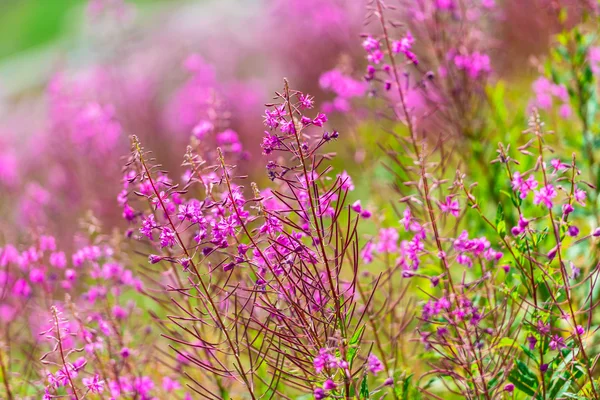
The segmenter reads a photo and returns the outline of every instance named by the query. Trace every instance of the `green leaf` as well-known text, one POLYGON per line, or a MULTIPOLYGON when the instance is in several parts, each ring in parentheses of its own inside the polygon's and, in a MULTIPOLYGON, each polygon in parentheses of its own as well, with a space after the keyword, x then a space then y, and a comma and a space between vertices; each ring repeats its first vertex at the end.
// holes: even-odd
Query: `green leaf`
POLYGON ((538 385, 538 380, 536 374, 532 371, 529 368, 526 364, 519 360, 516 360, 516 367, 510 372, 509 377, 509 381, 515 385, 515 387, 527 395, 534 396, 536 392, 538 385))
POLYGON ((567 390, 572 386, 575 381, 583 376, 585 372, 581 366, 576 365, 574 373, 570 373, 566 372, 562 374, 558 378, 553 378, 550 386, 549 391, 550 398, 562 398, 567 390))
POLYGON ((349 342, 349 348, 347 354, 347 360, 349 364, 353 364, 352 363, 357 354, 358 350, 358 343, 359 343, 365 328, 365 324, 355 331, 349 342))
POLYGON ((496 228, 498 233, 501 237, 504 237, 506 233, 506 224, 504 220, 504 211, 501 203, 499 203, 497 209, 495 221, 496 228))
POLYGON ((404 379, 402 387, 402 398, 407 400, 408 396, 410 382, 413 376, 413 374, 410 374, 404 379))
POLYGON ((365 325, 362 325, 361 327, 357 329, 351 338, 349 342, 349 345, 352 346, 358 344, 358 343, 360 340, 365 329, 365 325))
POLYGON ((365 376, 362 381, 359 394, 361 399, 369 399, 370 395, 368 385, 366 376, 365 376))
POLYGON ((499 203, 497 207, 497 209, 495 221, 496 226, 498 226, 499 222, 503 221, 504 219, 504 213, 503 208, 501 203, 499 203))

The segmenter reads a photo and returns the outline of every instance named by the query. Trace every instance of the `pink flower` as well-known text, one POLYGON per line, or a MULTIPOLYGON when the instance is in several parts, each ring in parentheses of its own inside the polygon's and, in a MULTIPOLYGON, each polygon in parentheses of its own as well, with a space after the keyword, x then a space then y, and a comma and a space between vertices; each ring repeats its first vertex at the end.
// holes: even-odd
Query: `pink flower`
POLYGON ((20 297, 29 297, 31 294, 31 287, 30 287, 25 279, 20 279, 15 282, 15 283, 13 287, 13 294, 20 297))
POLYGON ((489 55, 483 53, 477 52, 470 54, 458 54, 454 51, 449 52, 449 58, 452 59, 457 69, 466 71, 469 77, 475 79, 491 72, 491 67, 489 55))
POLYGON ((579 188, 575 190, 574 195, 575 200, 580 204, 580 205, 585 206, 586 202, 586 199, 587 195, 585 191, 579 188))
POLYGON ((529 192, 537 188, 538 184, 533 175, 530 175, 525 181, 519 172, 515 172, 513 176, 512 183, 513 190, 520 192, 520 196, 522 199, 526 198, 529 192))
POLYGON ((102 393, 104 390, 104 381, 100 380, 98 374, 97 374, 92 378, 83 378, 82 381, 85 387, 93 393, 102 393))
POLYGON ((313 107, 314 105, 314 101, 313 97, 307 94, 306 95, 302 94, 298 94, 298 99, 302 108, 309 109, 313 107))
POLYGON ((204 120, 199 123, 194 127, 192 132, 195 137, 199 139, 202 139, 209 133, 214 129, 214 125, 209 121, 204 120))
POLYGON ((458 217, 460 212, 459 202, 457 200, 453 200, 452 196, 447 196, 445 202, 441 203, 440 201, 439 206, 440 208, 443 213, 448 213, 454 216, 454 217, 458 217))
POLYGON ((368 264, 372 262, 374 258, 373 256, 373 252, 374 246, 372 242, 368 242, 364 247, 361 253, 361 257, 364 263, 368 264))
POLYGON ((553 350, 560 350, 566 347, 565 343, 564 338, 561 337, 557 335, 553 335, 548 345, 553 350))
POLYGON ((348 172, 344 171, 342 173, 337 175, 337 177, 340 181, 342 190, 352 191, 356 188, 355 187, 351 178, 347 173, 348 172))
POLYGON ((175 243, 175 236, 176 238, 175 232, 173 232, 170 228, 166 227, 164 227, 161 233, 160 238, 160 243, 161 247, 172 247, 175 243))
POLYGON ((552 185, 548 185, 543 187, 538 191, 534 191, 534 199, 533 201, 536 206, 542 203, 548 208, 552 208, 553 204, 552 201, 557 195, 556 191, 552 185))
POLYGON ((380 360, 372 353, 368 355, 367 366, 368 371, 372 373, 372 374, 376 374, 379 372, 383 371, 384 367, 380 360))
POLYGON ((572 109, 570 105, 566 103, 564 104, 562 104, 559 108, 559 116, 564 119, 567 119, 571 117, 572 113, 572 109))
POLYGON ((415 64, 418 64, 418 60, 415 54, 411 50, 413 42, 414 44, 414 39, 410 31, 407 31, 405 37, 398 41, 393 42, 392 47, 392 51, 397 54, 401 53, 410 61, 415 64))
POLYGON ((176 390, 181 388, 181 386, 179 382, 170 378, 165 376, 163 379, 163 389, 168 393, 170 393, 176 390))
POLYGON ((569 168, 570 167, 566 164, 562 163, 560 159, 553 159, 552 161, 551 159, 551 164, 554 169, 554 173, 563 171, 569 168))
POLYGON ((376 246, 376 250, 380 253, 392 253, 398 250, 398 243, 399 236, 398 231, 394 228, 382 228, 379 232, 379 240, 376 246))

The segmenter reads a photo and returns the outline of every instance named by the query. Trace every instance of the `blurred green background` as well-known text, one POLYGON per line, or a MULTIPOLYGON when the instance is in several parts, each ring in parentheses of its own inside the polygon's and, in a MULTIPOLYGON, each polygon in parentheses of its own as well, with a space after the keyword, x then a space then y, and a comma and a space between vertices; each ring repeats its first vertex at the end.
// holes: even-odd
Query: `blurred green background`
MULTIPOLYGON (((87 10, 88 0, 0 0, 0 60, 13 56, 21 52, 31 50, 39 46, 43 46, 56 40, 67 37, 73 30, 73 24, 81 20, 74 18, 87 10)), ((181 2, 176 0, 127 0, 128 4, 137 5, 136 10, 143 11, 144 6, 159 3, 170 3, 181 2)))

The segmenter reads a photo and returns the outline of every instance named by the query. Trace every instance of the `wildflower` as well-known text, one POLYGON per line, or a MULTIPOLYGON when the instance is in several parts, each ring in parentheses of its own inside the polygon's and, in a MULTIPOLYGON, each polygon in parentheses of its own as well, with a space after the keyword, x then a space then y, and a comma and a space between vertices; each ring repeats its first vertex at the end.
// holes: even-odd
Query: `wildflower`
POLYGON ((574 209, 572 205, 567 203, 568 204, 564 204, 562 208, 563 215, 567 216, 574 211, 574 209))
POLYGON ((538 191, 534 191, 534 198, 533 202, 536 206, 542 203, 548 208, 552 208, 553 204, 552 201, 557 195, 557 193, 553 186, 549 184, 543 187, 538 191))
POLYGON ((322 400, 326 398, 327 396, 323 389, 321 388, 315 388, 313 393, 316 400, 322 400))
POLYGON ((586 202, 586 192, 583 190, 578 188, 578 189, 575 190, 574 195, 575 200, 580 204, 580 205, 585 206, 586 202))
POLYGON ((449 52, 449 58, 452 59, 457 69, 461 70, 465 70, 470 77, 475 79, 491 72, 491 65, 489 55, 479 52, 475 52, 471 54, 458 54, 454 51, 449 52))
POLYGON ((376 250, 380 253, 392 253, 398 250, 397 242, 399 237, 398 231, 394 228, 382 228, 379 232, 379 240, 376 246, 376 250))
POLYGON ((459 202, 457 200, 453 200, 452 196, 447 196, 445 202, 441 203, 440 201, 439 206, 440 208, 443 213, 448 213, 454 216, 454 217, 458 217, 460 212, 459 202))
POLYGON ((380 360, 372 353, 370 353, 368 357, 367 364, 367 370, 373 374, 377 374, 377 373, 382 371, 384 368, 380 360))
POLYGON ((327 120, 328 120, 326 115, 322 113, 320 113, 313 119, 312 123, 317 126, 322 127, 327 120))
POLYGON ((540 320, 538 320, 537 323, 537 330, 540 334, 545 335, 549 334, 550 332, 550 324, 548 323, 544 323, 540 320))
POLYGON ((402 53, 410 61, 415 64, 419 64, 416 56, 411 50, 413 42, 414 44, 414 39, 409 30, 405 36, 399 41, 393 42, 392 47, 392 51, 397 54, 402 53))
POLYGON ((538 184, 533 175, 530 175, 525 181, 519 172, 515 172, 513 176, 512 183, 512 187, 514 191, 519 191, 522 199, 526 198, 529 192, 536 188, 537 188, 538 184))
POLYGON ((553 247, 547 254, 547 256, 549 260, 553 260, 555 257, 558 251, 558 247, 553 247))
POLYGON ((300 104, 302 108, 309 109, 313 107, 314 103, 313 97, 309 95, 299 94, 298 97, 300 104))
POLYGON ((356 188, 355 187, 350 176, 348 175, 346 171, 341 172, 343 173, 337 175, 337 178, 340 180, 341 184, 341 189, 343 190, 352 191, 356 188))
POLYGON ((31 287, 29 285, 25 279, 20 279, 15 282, 12 291, 15 296, 24 297, 28 297, 31 295, 32 291, 31 287))
POLYGON ((174 380, 169 377, 165 376, 163 379, 163 389, 168 393, 170 393, 176 390, 181 388, 181 387, 180 383, 176 380, 174 380))
POLYGON ((454 0, 436 0, 435 5, 441 10, 447 10, 452 9, 455 7, 454 0))
POLYGON ((577 325, 574 331, 574 334, 578 336, 584 335, 585 334, 585 330, 581 325, 577 325))
POLYGON ((149 261, 151 264, 155 264, 159 262, 163 259, 163 257, 156 255, 151 254, 150 256, 149 254, 149 261))
POLYGON ((379 41, 370 36, 369 36, 363 41, 362 45, 364 49, 368 52, 371 52, 380 48, 380 44, 379 41))
POLYGON ((548 345, 552 350, 560 350, 566 347, 565 343, 563 338, 557 335, 553 335, 548 345))
POLYGON ((153 240, 153 237, 152 230, 157 227, 153 214, 150 214, 149 216, 142 221, 142 226, 139 230, 142 234, 148 238, 148 239, 153 240))
POLYGON ((336 358, 332 355, 331 355, 327 349, 320 349, 319 353, 313 360, 313 365, 315 369, 316 373, 322 372, 324 368, 333 366, 334 368, 336 365, 336 358))
POLYGON ((175 245, 175 232, 173 232, 170 228, 166 227, 165 226, 162 230, 160 237, 160 244, 162 248, 167 247, 171 247, 175 245))
POLYGON ((268 155, 270 154, 279 147, 280 141, 277 135, 271 134, 269 132, 265 131, 265 135, 262 142, 261 146, 263 149, 263 153, 264 155, 268 155))
POLYGON ((567 232, 569 236, 574 237, 578 236, 579 232, 579 228, 578 227, 574 225, 570 225, 568 228, 567 232))
POLYGON ((337 387, 334 381, 330 379, 328 379, 324 382, 323 386, 323 390, 330 391, 328 390, 333 390, 337 387))
POLYGON ((576 267, 573 263, 574 262, 570 262, 571 273, 570 274, 570 279, 575 279, 579 277, 580 273, 580 269, 576 267))
POLYGON ((209 121, 204 120, 200 122, 194 127, 192 132, 194 136, 198 139, 202 139, 209 133, 214 130, 214 125, 209 121))
POLYGON ((552 165, 554 169, 553 173, 560 172, 565 170, 568 169, 569 166, 567 164, 563 164, 560 160, 561 159, 555 159, 551 160, 551 165, 552 165))
POLYGON ((514 384, 510 383, 504 386, 504 391, 511 393, 513 392, 515 388, 514 384))
POLYGON ((93 393, 102 393, 104 390, 104 381, 100 380, 98 374, 97 374, 92 378, 83 378, 82 381, 85 387, 93 393))
POLYGON ((367 242, 369 243, 366 243, 361 253, 361 257, 363 261, 367 264, 371 263, 373 260, 373 251, 375 246, 374 246, 372 242, 367 242))
POLYGON ((531 335, 527 337, 527 339, 528 345, 530 350, 533 350, 535 348, 537 341, 536 337, 531 335))

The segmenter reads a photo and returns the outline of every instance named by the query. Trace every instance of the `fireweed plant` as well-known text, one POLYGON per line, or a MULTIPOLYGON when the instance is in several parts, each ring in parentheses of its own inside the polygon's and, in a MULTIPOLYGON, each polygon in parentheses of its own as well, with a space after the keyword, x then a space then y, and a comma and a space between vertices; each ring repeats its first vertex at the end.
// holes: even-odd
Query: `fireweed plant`
MULTIPOLYGON (((233 129, 241 109, 217 83, 215 71, 194 54, 183 65, 191 74, 166 108, 178 142, 188 143, 180 172, 166 171, 158 160, 170 154, 148 140, 131 134, 131 153, 124 163, 117 209, 127 227, 110 233, 90 214, 67 243, 41 226, 24 240, 1 244, 0 255, 0 399, 281 399, 599 399, 597 330, 598 258, 596 122, 598 55, 591 21, 572 27, 562 12, 556 14, 562 29, 534 85, 527 118, 516 117, 518 135, 506 135, 492 147, 493 129, 509 129, 499 85, 492 87, 491 28, 500 18, 499 2, 460 0, 399 2, 400 8, 375 0, 367 4, 368 30, 360 39, 367 65, 364 77, 353 73, 352 59, 324 68, 318 85, 334 97, 319 104, 312 95, 290 88, 287 80, 263 113, 264 133, 260 145, 233 129), (368 114, 390 135, 378 136, 390 187, 365 197, 356 174, 338 155, 362 139, 347 126, 358 127, 368 114), (582 135, 563 132, 561 122, 574 115, 582 135), (262 178, 251 175, 249 164, 264 164, 262 178), (340 132, 330 128, 345 120, 340 132), (554 134, 543 121, 559 128, 554 134), (563 151, 565 143, 578 152, 563 151)), ((126 101, 95 101, 84 85, 74 85, 85 94, 73 95, 66 82, 56 78, 50 88, 54 133, 71 136, 91 168, 114 159, 125 133, 138 133, 122 121, 126 101)), ((32 185, 29 222, 41 221, 37 213, 53 196, 42 185, 32 185)), ((354 13, 335 8, 318 32, 354 13)), ((298 2, 298 11, 322 13, 318 2, 298 2)), ((16 188, 17 177, 4 168, 0 180, 16 188)), ((0 167, 15 160, 3 149, 0 167)), ((105 88, 104 80, 94 78, 92 87, 105 88)), ((96 0, 90 7, 99 12, 104 2, 96 0)), ((104 175, 119 168, 113 161, 104 175)))
MULTIPOLYGON (((519 216, 519 223, 507 231, 503 204, 499 203, 494 223, 483 211, 472 186, 465 183, 466 176, 457 170, 454 180, 445 179, 448 163, 443 157, 443 140, 428 141, 426 128, 407 101, 408 66, 419 62, 412 50, 412 39, 406 34, 395 41, 390 35, 396 26, 386 20, 386 8, 382 1, 373 2, 373 14, 379 21, 382 32, 379 37, 367 36, 363 45, 368 54, 368 76, 376 84, 382 81, 385 91, 397 91, 388 100, 388 106, 396 120, 405 126, 408 138, 396 135, 404 153, 412 155, 413 163, 408 166, 394 149, 388 152, 401 171, 397 185, 403 196, 399 202, 408 203, 400 218, 406 231, 415 235, 400 246, 398 262, 404 270, 403 277, 425 278, 431 282, 417 326, 423 346, 433 354, 427 356, 433 368, 422 376, 435 375, 448 390, 467 398, 495 398, 512 395, 516 391, 537 398, 560 398, 567 395, 583 398, 598 398, 593 369, 597 359, 585 345, 590 333, 596 275, 594 267, 583 273, 568 257, 567 244, 575 245, 593 237, 595 232, 576 242, 572 238, 579 236, 579 227, 569 222, 569 215, 586 202, 586 189, 593 186, 580 180, 574 157, 569 164, 558 159, 546 160, 551 151, 545 143, 545 132, 539 116, 535 110, 525 134, 534 136, 517 150, 524 155, 537 158, 529 171, 511 170, 511 163, 518 164, 501 144, 495 163, 504 164, 511 189, 506 192, 519 216), (476 212, 494 232, 495 248, 487 237, 471 238, 468 231, 457 232, 457 219, 467 212, 467 207, 476 212), (533 205, 547 211, 524 216, 525 202, 531 192, 533 205), (499 283, 503 279, 514 285, 499 283), (527 345, 518 343, 525 338, 527 345)), ((420 391, 434 396, 425 389, 431 382, 420 391)))
POLYGON ((241 388, 252 398, 286 396, 290 393, 312 392, 316 398, 370 396, 391 383, 379 376, 384 367, 371 345, 363 342, 371 301, 381 275, 362 287, 359 282, 360 248, 357 228, 360 219, 368 219, 372 214, 357 203, 347 204, 348 192, 354 189, 351 178, 343 171, 334 171, 328 163, 334 154, 323 151, 340 136, 337 131, 324 131, 327 115, 314 111, 312 96, 288 88, 288 83, 265 112, 264 121, 267 128, 262 144, 263 154, 268 157, 267 174, 277 187, 261 191, 254 182, 248 187, 241 186, 242 181, 220 147, 210 162, 190 148, 185 164, 191 171, 184 186, 171 185, 134 136, 133 153, 126 170, 127 194, 135 196, 124 205, 132 208, 141 224, 138 232, 156 252, 148 256, 151 264, 161 264, 172 271, 173 279, 167 286, 178 314, 167 316, 177 332, 176 336, 167 336, 176 352, 208 376, 196 379, 190 372, 192 390, 206 397, 227 397, 231 390, 241 388), (197 192, 201 198, 190 197, 197 192))

